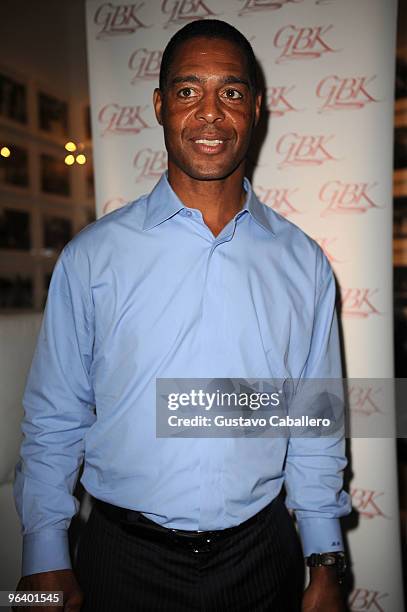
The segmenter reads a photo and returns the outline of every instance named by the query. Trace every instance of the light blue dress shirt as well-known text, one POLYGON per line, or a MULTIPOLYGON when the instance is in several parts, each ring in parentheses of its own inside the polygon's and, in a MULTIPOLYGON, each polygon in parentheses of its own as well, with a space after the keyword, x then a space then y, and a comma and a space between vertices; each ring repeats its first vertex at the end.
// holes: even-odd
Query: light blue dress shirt
POLYGON ((337 378, 341 376, 339 343, 335 310, 335 287, 332 271, 320 248, 305 233, 258 200, 246 179, 244 183, 247 196, 244 206, 215 238, 198 210, 184 206, 163 176, 152 192, 84 228, 64 249, 54 270, 43 322, 24 397, 23 441, 20 460, 16 468, 15 498, 23 529, 23 575, 71 567, 66 530, 79 505, 72 494, 82 460, 85 464, 81 482, 93 496, 116 505, 141 511, 165 527, 192 530, 215 530, 234 526, 248 519, 275 498, 285 482, 288 507, 295 511, 305 554, 343 549, 338 518, 350 511, 349 496, 342 489, 342 472, 346 464, 343 435, 333 438, 156 438, 155 378, 271 378, 337 378))

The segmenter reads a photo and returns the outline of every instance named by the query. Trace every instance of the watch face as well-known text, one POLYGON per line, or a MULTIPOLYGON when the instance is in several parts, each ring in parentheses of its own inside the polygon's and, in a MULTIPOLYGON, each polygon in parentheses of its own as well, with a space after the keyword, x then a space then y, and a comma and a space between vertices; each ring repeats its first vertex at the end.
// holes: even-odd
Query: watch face
POLYGON ((323 565, 334 565, 337 563, 337 559, 335 556, 331 555, 324 555, 322 561, 323 565))

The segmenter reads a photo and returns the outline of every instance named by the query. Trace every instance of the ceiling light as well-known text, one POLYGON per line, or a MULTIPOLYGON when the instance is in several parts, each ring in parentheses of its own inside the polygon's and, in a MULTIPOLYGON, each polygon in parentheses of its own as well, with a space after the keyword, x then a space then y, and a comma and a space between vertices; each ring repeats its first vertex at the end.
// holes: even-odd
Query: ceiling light
POLYGON ((75 159, 73 155, 71 154, 70 154, 66 156, 64 160, 66 165, 71 165, 75 163, 75 159))
POLYGON ((77 148, 75 143, 71 141, 70 141, 65 144, 65 149, 70 152, 74 152, 76 149, 77 148))

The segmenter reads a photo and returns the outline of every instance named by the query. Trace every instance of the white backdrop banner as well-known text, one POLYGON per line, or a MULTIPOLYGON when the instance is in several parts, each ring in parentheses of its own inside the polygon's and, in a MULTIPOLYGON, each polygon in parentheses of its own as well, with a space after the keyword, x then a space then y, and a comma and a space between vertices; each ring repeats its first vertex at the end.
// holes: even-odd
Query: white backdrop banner
MULTIPOLYGON (((124 4, 94 0, 87 0, 87 25, 97 209, 100 216, 150 191, 166 167, 166 155, 161 127, 155 121, 151 95, 157 84, 162 51, 174 31, 196 18, 219 18, 233 24, 251 41, 264 74, 266 88, 267 132, 253 171, 253 187, 262 201, 301 227, 319 243, 332 264, 341 292, 341 317, 346 359, 346 375, 353 379, 384 379, 393 377, 392 309, 392 152, 396 0, 152 0, 124 4)), ((398 612, 403 611, 395 448, 394 439, 351 439, 351 490, 355 519, 346 534, 355 581, 348 603, 352 611, 398 612)), ((392 403, 380 406, 379 395, 366 387, 366 380, 362 389, 352 389, 350 418, 365 419, 371 429, 395 418, 392 403)))

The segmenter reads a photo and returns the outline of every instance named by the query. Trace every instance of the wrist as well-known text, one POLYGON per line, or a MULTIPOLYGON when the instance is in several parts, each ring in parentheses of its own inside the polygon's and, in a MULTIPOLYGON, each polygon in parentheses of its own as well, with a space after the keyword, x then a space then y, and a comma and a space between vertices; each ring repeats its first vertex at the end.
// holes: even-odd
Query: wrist
POLYGON ((334 584, 338 585, 339 583, 336 569, 333 567, 319 566, 321 567, 310 567, 310 582, 315 584, 315 582, 327 584, 334 584))
POLYGON ((342 552, 328 552, 326 553, 315 553, 306 558, 307 565, 310 569, 310 578, 311 580, 315 579, 319 581, 335 581, 340 584, 343 580, 347 566, 345 554, 342 552))

